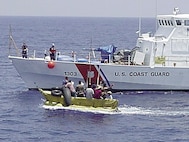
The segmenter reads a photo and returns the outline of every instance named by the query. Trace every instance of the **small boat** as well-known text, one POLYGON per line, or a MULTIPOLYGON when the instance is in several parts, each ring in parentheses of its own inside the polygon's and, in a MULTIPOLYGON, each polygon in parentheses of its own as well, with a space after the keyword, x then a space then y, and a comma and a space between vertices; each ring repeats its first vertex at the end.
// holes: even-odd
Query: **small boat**
POLYGON ((60 89, 44 90, 39 88, 38 90, 39 90, 44 97, 45 98, 44 105, 49 106, 67 107, 82 110, 94 110, 110 112, 114 112, 118 111, 118 100, 114 99, 95 99, 93 98, 89 99, 85 97, 71 97, 71 94, 69 89, 67 88, 60 89))

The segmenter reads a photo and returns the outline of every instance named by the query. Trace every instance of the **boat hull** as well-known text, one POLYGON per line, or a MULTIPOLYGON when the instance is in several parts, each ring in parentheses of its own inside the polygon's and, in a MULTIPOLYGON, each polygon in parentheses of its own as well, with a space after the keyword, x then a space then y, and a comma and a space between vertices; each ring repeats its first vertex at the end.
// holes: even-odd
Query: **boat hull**
MULTIPOLYGON (((117 111, 118 109, 118 100, 114 99, 93 99, 95 98, 88 99, 84 97, 71 97, 71 105, 68 106, 73 108, 75 107, 79 107, 81 108, 86 107, 91 109, 106 110, 113 111, 117 111)), ((63 95, 57 96, 55 96, 51 95, 51 91, 50 91, 39 89, 40 93, 41 92, 45 99, 45 103, 43 104, 50 106, 62 106, 67 107, 66 102, 65 104, 65 99, 63 95)))
POLYGON ((114 89, 123 90, 189 90, 189 81, 187 77, 188 77, 189 73, 189 68, 173 67, 167 67, 163 66, 159 67, 136 66, 129 66, 109 65, 100 65, 99 67, 102 72, 105 76, 114 89))
POLYGON ((48 89, 54 87, 58 87, 62 85, 62 82, 65 76, 67 76, 76 83, 80 81, 87 83, 89 82, 87 74, 88 74, 88 71, 92 71, 93 75, 90 81, 96 84, 98 79, 104 80, 108 86, 112 88, 112 90, 122 91, 127 90, 189 90, 189 79, 187 78, 189 73, 189 67, 177 67, 171 66, 173 67, 163 66, 159 67, 139 66, 123 65, 99 63, 86 63, 55 61, 55 68, 48 68, 48 62, 43 59, 26 59, 15 57, 9 57, 23 80, 24 80, 28 88, 32 89, 43 88, 48 89))

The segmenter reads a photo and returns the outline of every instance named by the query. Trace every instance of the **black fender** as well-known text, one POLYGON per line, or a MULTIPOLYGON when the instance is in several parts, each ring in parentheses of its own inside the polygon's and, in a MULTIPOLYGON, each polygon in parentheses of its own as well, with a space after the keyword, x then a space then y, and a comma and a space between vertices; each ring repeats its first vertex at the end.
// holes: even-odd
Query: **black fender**
POLYGON ((63 94, 66 107, 67 106, 71 105, 71 93, 69 89, 70 88, 64 87, 62 88, 63 92, 63 94))

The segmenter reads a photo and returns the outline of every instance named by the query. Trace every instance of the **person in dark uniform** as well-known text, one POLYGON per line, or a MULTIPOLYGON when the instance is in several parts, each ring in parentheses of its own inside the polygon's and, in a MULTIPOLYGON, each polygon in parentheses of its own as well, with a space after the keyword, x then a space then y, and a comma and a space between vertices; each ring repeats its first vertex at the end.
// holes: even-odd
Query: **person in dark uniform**
POLYGON ((55 60, 55 58, 56 52, 54 43, 52 43, 52 45, 50 49, 49 50, 50 58, 51 60, 55 60))
POLYGON ((28 55, 27 51, 28 53, 28 48, 26 44, 24 43, 23 42, 22 49, 22 56, 23 58, 27 58, 27 53, 28 55))

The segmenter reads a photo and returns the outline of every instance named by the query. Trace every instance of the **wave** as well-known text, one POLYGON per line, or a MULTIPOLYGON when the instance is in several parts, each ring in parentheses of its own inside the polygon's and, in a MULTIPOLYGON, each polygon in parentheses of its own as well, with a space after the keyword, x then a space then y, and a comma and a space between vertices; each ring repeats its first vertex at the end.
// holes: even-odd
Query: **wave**
POLYGON ((45 109, 52 110, 59 110, 72 111, 76 111, 89 113, 102 114, 108 114, 113 115, 111 114, 118 115, 116 114, 123 115, 138 115, 155 116, 178 116, 176 117, 185 116, 189 116, 189 106, 188 106, 181 108, 177 109, 169 107, 161 108, 149 108, 134 106, 125 105, 121 105, 119 106, 117 111, 100 110, 96 109, 91 109, 84 107, 64 107, 60 105, 53 106, 49 106, 42 104, 40 106, 45 109))
POLYGON ((139 107, 133 106, 123 105, 118 108, 121 111, 118 113, 125 115, 142 115, 159 116, 189 116, 189 108, 188 106, 183 108, 179 108, 178 110, 178 108, 174 110, 174 108, 167 107, 163 108, 149 108, 139 107))
POLYGON ((142 115, 159 116, 189 116, 189 107, 186 111, 186 109, 180 110, 165 110, 167 109, 161 110, 163 109, 146 108, 130 106, 125 105, 123 106, 118 107, 118 111, 107 111, 91 109, 83 108, 70 107, 54 106, 41 105, 44 109, 55 110, 65 110, 76 111, 85 112, 89 112, 97 114, 114 114, 131 115, 142 115))

